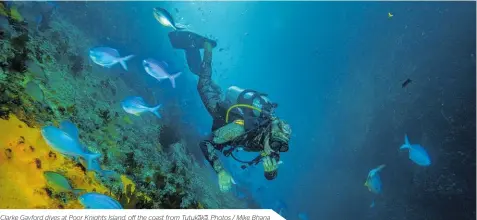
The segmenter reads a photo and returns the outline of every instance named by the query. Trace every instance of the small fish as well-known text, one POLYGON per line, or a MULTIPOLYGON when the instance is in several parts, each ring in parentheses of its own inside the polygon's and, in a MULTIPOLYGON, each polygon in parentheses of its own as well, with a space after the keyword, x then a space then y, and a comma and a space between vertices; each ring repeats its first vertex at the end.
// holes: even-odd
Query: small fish
POLYGON ((408 78, 407 80, 402 83, 402 88, 404 88, 409 84, 413 81, 412 80, 408 78))
POLYGON ((388 12, 388 17, 389 19, 393 17, 394 15, 390 12, 388 12))
POLYGON ((174 89, 176 85, 175 80, 178 76, 180 76, 182 72, 178 72, 172 75, 166 72, 165 68, 167 68, 168 64, 164 62, 159 62, 153 59, 149 58, 150 59, 143 60, 143 65, 146 72, 153 77, 160 81, 165 79, 169 79, 174 89))
POLYGON ((371 170, 368 174, 367 179, 364 185, 365 186, 369 189, 368 190, 376 194, 377 194, 381 193, 382 187, 382 185, 379 173, 384 167, 385 169, 385 165, 384 164, 379 166, 378 167, 371 170))
POLYGON ((157 116, 160 120, 162 118, 159 112, 158 111, 162 105, 158 105, 154 107, 148 107, 143 98, 135 96, 130 96, 132 97, 128 97, 120 103, 122 107, 127 113, 132 114, 138 116, 142 113, 147 111, 151 112, 157 116))
POLYGON ((171 14, 166 10, 162 8, 158 7, 157 7, 153 9, 153 14, 155 18, 158 22, 164 26, 173 28, 175 30, 180 30, 185 29, 185 26, 179 23, 175 23, 173 18, 171 14))
POLYGON ((81 144, 79 140, 66 132, 56 127, 52 126, 46 126, 41 129, 42 136, 47 144, 56 151, 68 156, 77 157, 81 157, 85 159, 86 163, 86 168, 91 171, 90 165, 93 161, 101 156, 101 154, 93 153, 88 152, 85 147, 81 144))
POLYGON ((55 190, 57 192, 71 192, 77 195, 86 190, 80 189, 73 189, 70 184, 68 180, 62 175, 58 173, 50 171, 45 171, 43 174, 47 182, 48 186, 55 190))
POLYGON ((38 84, 33 81, 31 81, 27 83, 25 88, 25 92, 33 98, 33 100, 37 101, 38 102, 43 102, 44 100, 44 95, 43 91, 38 84))
POLYGON ((408 139, 408 135, 405 135, 405 139, 404 137, 405 142, 400 148, 400 150, 407 149, 409 149, 409 159, 413 161, 415 163, 421 166, 427 166, 431 165, 431 161, 429 156, 425 149, 422 146, 418 144, 413 144, 411 145, 408 139))
POLYGON ((79 202, 87 209, 123 209, 120 203, 116 200, 108 196, 101 194, 93 192, 92 193, 88 193, 84 194, 79 197, 79 202))
POLYGON ((113 66, 118 63, 120 63, 124 70, 128 70, 126 63, 126 61, 132 58, 136 55, 129 55, 125 57, 120 57, 119 52, 115 49, 107 47, 95 47, 97 48, 92 48, 89 52, 89 56, 93 62, 99 65, 107 68, 111 68, 113 66))

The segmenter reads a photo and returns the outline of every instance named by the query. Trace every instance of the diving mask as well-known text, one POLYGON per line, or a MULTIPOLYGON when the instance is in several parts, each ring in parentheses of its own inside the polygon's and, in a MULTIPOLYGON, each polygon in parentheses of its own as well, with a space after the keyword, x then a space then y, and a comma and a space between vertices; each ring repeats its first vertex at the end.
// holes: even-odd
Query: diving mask
POLYGON ((290 126, 285 122, 279 119, 275 119, 272 123, 270 141, 270 147, 275 151, 283 152, 287 152, 289 148, 289 140, 292 132, 290 126))

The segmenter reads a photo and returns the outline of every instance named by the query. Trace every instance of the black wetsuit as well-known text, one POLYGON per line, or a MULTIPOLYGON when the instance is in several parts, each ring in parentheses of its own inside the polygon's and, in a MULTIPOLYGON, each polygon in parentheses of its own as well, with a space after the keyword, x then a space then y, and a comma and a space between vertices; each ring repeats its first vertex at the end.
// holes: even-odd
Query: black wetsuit
MULTIPOLYGON (((198 86, 197 88, 202 101, 213 119, 212 132, 226 125, 225 118, 228 108, 224 108, 228 105, 221 98, 221 88, 212 81, 212 49, 208 50, 204 49, 203 59, 201 64, 200 71, 197 75, 199 76, 198 86)), ((217 144, 210 140, 205 140, 200 143, 201 150, 206 158, 217 173, 218 173, 224 169, 217 155, 218 151, 222 151, 227 147, 234 147, 241 146, 245 151, 254 152, 261 152, 264 148, 264 141, 263 132, 251 132, 227 144, 217 144)), ((277 177, 277 170, 270 172, 265 172, 265 176, 269 181, 277 177)), ((279 153, 274 153, 270 156, 279 161, 279 153)), ((258 157, 252 162, 249 165, 258 163, 262 158, 258 157)), ((231 120, 240 119, 232 114, 231 120)))

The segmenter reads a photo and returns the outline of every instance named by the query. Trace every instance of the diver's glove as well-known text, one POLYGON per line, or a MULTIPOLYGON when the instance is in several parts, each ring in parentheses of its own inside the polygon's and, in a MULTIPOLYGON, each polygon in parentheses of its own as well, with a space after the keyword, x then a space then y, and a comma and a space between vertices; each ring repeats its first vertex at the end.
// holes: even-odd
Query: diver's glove
POLYGON ((263 150, 264 155, 266 155, 262 160, 264 169, 264 173, 267 180, 271 180, 275 178, 277 174, 277 171, 279 164, 276 159, 276 158, 271 156, 274 152, 271 148, 269 144, 269 135, 267 134, 265 138, 264 147, 264 152, 263 150))
POLYGON ((233 182, 232 176, 226 171, 225 170, 221 170, 218 174, 218 179, 219 187, 222 192, 227 192, 231 189, 233 182))
POLYGON ((267 156, 263 158, 263 164, 264 170, 266 173, 269 172, 273 172, 277 170, 279 165, 275 158, 269 157, 271 156, 267 156))

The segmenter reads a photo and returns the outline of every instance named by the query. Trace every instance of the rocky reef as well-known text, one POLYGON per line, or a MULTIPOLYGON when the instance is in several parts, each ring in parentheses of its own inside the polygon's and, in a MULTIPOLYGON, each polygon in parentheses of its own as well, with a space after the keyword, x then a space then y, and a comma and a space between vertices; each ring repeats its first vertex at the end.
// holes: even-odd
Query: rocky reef
POLYGON ((75 195, 57 194, 48 188, 42 173, 46 171, 54 171, 62 174, 70 180, 73 188, 83 189, 88 192, 100 192, 114 197, 126 208, 245 208, 245 204, 230 194, 221 193, 215 183, 208 178, 209 173, 201 168, 187 150, 186 140, 166 127, 163 123, 152 115, 130 116, 121 109, 119 103, 131 90, 121 78, 103 74, 106 70, 94 67, 88 63, 87 50, 96 43, 59 13, 51 17, 47 24, 39 30, 23 19, 1 14, 8 17, 8 24, 1 26, 0 49, 0 158, 0 195, 0 208, 83 208, 75 199, 75 195), (90 151, 103 154, 100 162, 104 169, 115 171, 118 175, 114 177, 102 177, 90 171, 86 171, 80 162, 55 152, 45 143, 40 133, 41 126, 56 125, 63 120, 71 120, 79 129, 81 141, 90 151))

